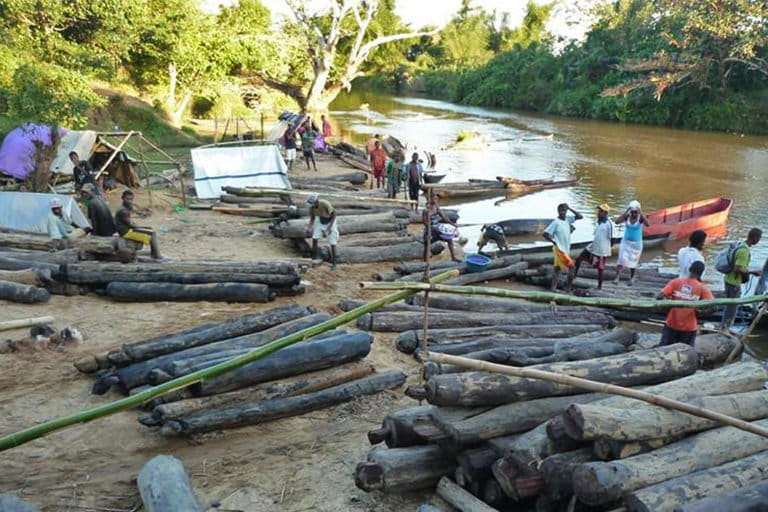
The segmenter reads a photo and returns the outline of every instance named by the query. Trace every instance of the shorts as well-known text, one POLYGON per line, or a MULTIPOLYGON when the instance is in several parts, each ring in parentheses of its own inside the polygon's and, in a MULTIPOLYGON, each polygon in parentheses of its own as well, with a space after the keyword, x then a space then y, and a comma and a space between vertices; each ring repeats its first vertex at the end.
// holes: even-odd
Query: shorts
POLYGON ((585 261, 595 268, 599 270, 605 270, 606 261, 607 257, 603 256, 598 256, 592 253, 585 249, 578 257, 578 261, 582 262, 585 261))
POLYGON ((410 200, 418 201, 420 189, 419 184, 411 182, 408 182, 408 188, 409 196, 410 200))
POLYGON ((479 240, 480 244, 483 245, 489 242, 493 242, 499 247, 505 247, 508 245, 505 237, 502 233, 498 233, 497 231, 487 229, 481 233, 479 240))
POLYGON ((693 347, 697 333, 696 331, 681 331, 673 329, 665 325, 662 331, 660 346, 671 345, 677 343, 683 343, 693 347))
POLYGON ((295 160, 296 156, 296 148, 292 148, 290 149, 286 149, 286 160, 295 160))
POLYGON ((149 245, 154 234, 154 232, 149 229, 140 228, 138 229, 130 229, 122 235, 121 234, 122 238, 140 243, 144 245, 149 245))
POLYGON ((312 239, 316 240, 327 237, 328 243, 331 245, 337 245, 339 238, 339 233, 336 219, 330 225, 321 223, 320 219, 315 219, 313 226, 312 239))
POLYGON ((574 262, 572 258, 567 254, 561 250, 555 245, 553 245, 554 264, 555 268, 562 270, 566 270, 571 268, 574 266, 574 262))
POLYGON ((313 157, 314 153, 314 150, 310 149, 308 150, 303 150, 303 155, 306 159, 307 158, 313 157))
POLYGON ((384 173, 384 169, 383 168, 379 169, 374 168, 373 171, 374 177, 379 178, 381 178, 382 177, 384 173))

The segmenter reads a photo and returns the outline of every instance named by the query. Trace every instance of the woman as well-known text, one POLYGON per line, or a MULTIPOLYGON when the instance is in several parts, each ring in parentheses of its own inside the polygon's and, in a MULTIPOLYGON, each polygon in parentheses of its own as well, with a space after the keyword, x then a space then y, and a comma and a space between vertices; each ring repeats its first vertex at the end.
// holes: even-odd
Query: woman
POLYGON ((649 222, 642 212, 640 203, 634 200, 629 203, 627 210, 621 215, 614 220, 617 225, 623 223, 625 224, 624 234, 621 241, 618 255, 616 276, 614 280, 614 284, 618 283, 622 268, 626 267, 630 269, 630 285, 634 284, 636 270, 639 263, 643 248, 643 236, 642 232, 643 226, 649 226, 649 222))
POLYGON ((451 221, 441 210, 437 204, 437 196, 431 193, 428 204, 422 215, 422 220, 425 227, 424 234, 424 242, 423 261, 427 260, 428 250, 430 249, 432 241, 441 240, 446 242, 449 248, 450 254, 453 261, 460 262, 460 260, 455 256, 453 240, 458 239, 459 235, 456 223, 451 221))

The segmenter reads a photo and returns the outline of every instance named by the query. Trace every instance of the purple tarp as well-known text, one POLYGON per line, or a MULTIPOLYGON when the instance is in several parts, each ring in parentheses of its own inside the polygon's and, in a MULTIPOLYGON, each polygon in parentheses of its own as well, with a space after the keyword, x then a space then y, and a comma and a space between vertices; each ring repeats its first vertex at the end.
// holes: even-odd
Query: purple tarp
MULTIPOLYGON (((18 179, 24 179, 34 170, 35 162, 35 148, 34 141, 39 141, 47 146, 51 144, 51 128, 47 126, 28 123, 13 130, 6 135, 0 148, 0 171, 18 179)), ((60 129, 60 135, 64 134, 66 130, 60 129)))

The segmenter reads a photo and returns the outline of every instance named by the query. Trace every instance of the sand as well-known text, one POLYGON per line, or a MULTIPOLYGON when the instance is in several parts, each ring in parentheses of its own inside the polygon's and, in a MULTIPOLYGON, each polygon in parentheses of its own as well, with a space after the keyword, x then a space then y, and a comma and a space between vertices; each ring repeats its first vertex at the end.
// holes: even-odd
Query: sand
MULTIPOLYGON (((416 404, 396 389, 325 410, 260 425, 202 435, 189 439, 168 439, 137 422, 140 411, 128 411, 66 429, 0 454, 0 492, 14 492, 45 511, 137 511, 141 506, 134 480, 143 464, 155 454, 172 454, 183 461, 204 505, 218 505, 218 511, 391 511, 413 509, 425 496, 399 497, 361 491, 354 486, 353 471, 368 451, 367 431, 378 426, 385 413, 416 404)), ((310 269, 303 277, 307 284, 306 295, 279 299, 269 304, 183 303, 119 303, 94 295, 72 297, 54 296, 48 304, 28 305, 0 302, 0 320, 54 315, 56 327, 75 326, 87 336, 86 342, 63 351, 41 351, 0 355, 0 397, 4 412, 1 431, 3 435, 121 397, 116 391, 100 397, 90 394, 91 379, 75 370, 72 363, 86 354, 105 352, 127 343, 208 322, 260 311, 293 301, 335 313, 338 300, 348 297, 376 297, 382 294, 359 291, 357 282, 370 279, 374 270, 391 270, 392 264, 340 266, 335 273, 326 264, 310 269)), ((152 213, 141 222, 157 229, 163 255, 173 259, 221 258, 251 260, 298 256, 287 242, 273 238, 263 225, 247 224, 254 218, 225 215, 208 211, 175 212, 173 208, 180 198, 154 191, 152 213)), ((419 382, 417 362, 393 348, 392 335, 377 335, 369 359, 380 371, 398 368, 409 374, 408 383, 419 382)), ((322 159, 323 172, 350 172, 322 159)), ((3 339, 24 337, 26 330, 0 332, 3 339)), ((150 201, 145 191, 137 193, 137 205, 147 207, 150 201)), ((107 194, 111 207, 119 205, 119 190, 107 194)))

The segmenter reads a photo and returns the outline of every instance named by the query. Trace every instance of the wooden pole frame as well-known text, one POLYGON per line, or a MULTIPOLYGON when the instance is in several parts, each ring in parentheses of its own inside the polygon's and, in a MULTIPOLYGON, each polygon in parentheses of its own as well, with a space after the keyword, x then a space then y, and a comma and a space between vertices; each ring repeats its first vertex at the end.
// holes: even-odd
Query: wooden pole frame
POLYGON ((112 153, 96 174, 94 176, 94 180, 98 180, 108 166, 114 159, 122 148, 135 133, 141 133, 140 132, 128 132, 118 146, 114 149, 112 153))

